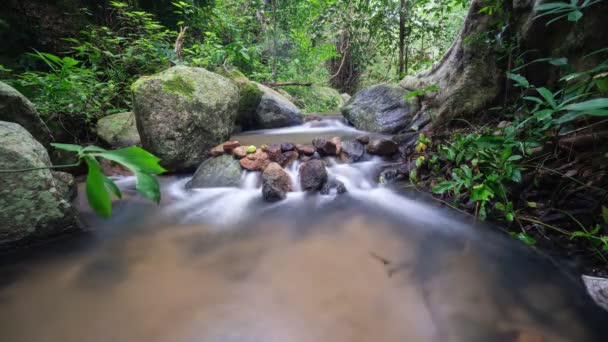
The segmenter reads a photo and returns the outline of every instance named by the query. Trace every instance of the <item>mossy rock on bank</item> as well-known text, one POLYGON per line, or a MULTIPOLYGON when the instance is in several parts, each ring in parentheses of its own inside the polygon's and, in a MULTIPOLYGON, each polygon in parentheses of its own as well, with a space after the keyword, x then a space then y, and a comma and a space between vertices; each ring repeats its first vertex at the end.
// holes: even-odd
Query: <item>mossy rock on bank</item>
POLYGON ((335 89, 318 85, 313 85, 309 87, 305 86, 291 86, 283 87, 281 88, 295 99, 294 103, 301 108, 307 113, 318 113, 338 111, 344 103, 340 93, 335 89))
POLYGON ((108 144, 114 147, 123 147, 135 145, 139 145, 141 143, 139 133, 138 134, 135 118, 133 112, 125 112, 123 113, 114 114, 101 118, 97 123, 97 135, 108 144))
MULTIPOLYGON (((26 245, 30 243, 42 241, 61 235, 82 230, 83 226, 75 209, 71 203, 74 182, 72 176, 64 173, 52 172, 49 168, 31 171, 0 173, 0 180, 0 243, 0 250, 11 247, 26 245)), ((0 170, 17 170, 52 166, 47 152, 41 144, 33 138, 31 134, 18 124, 0 121, 0 170)))
POLYGON ((176 66, 155 75, 141 78, 132 85, 135 118, 141 141, 142 147, 161 158, 161 164, 170 171, 181 171, 192 170, 208 157, 206 151, 228 139, 233 129, 239 105, 239 93, 237 87, 228 79, 218 74, 207 71, 207 69, 182 66, 176 66))
POLYGON ((220 72, 220 74, 229 78, 237 87, 239 91, 239 101, 237 118, 235 123, 244 130, 250 130, 256 128, 255 118, 256 110, 262 99, 263 93, 254 82, 250 81, 246 76, 236 69, 224 70, 220 72))

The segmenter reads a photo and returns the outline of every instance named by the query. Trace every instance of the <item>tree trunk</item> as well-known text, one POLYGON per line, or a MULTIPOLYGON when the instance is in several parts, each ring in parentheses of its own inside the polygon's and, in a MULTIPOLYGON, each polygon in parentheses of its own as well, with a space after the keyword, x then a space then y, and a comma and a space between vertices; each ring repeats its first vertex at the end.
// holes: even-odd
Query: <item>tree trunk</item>
MULTIPOLYGON (((488 32, 492 38, 499 35, 502 40, 512 39, 519 50, 515 53, 532 52, 524 55, 526 63, 542 57, 567 57, 570 64, 575 66, 590 65, 594 62, 589 58, 583 60, 583 56, 596 50, 608 46, 608 32, 605 28, 605 17, 608 12, 608 2, 597 3, 583 11, 584 15, 578 22, 573 23, 563 19, 546 27, 546 22, 554 17, 550 16, 535 20, 537 13, 533 7, 547 0, 505 0, 502 9, 510 20, 497 28, 508 25, 508 32, 498 32, 494 22, 496 18, 479 12, 487 3, 483 0, 473 0, 466 19, 458 37, 444 56, 431 68, 414 76, 406 76, 399 85, 408 90, 422 89, 433 84, 439 86, 439 91, 422 99, 425 108, 431 109, 437 123, 444 123, 454 118, 465 118, 470 117, 494 105, 501 99, 506 87, 504 76, 509 67, 508 56, 512 52, 499 51, 497 42, 490 44, 484 42, 488 32)), ((535 63, 518 72, 528 78, 532 84, 551 88, 559 78, 559 72, 547 63, 535 63)))
POLYGON ((405 38, 405 30, 406 26, 405 24, 406 20, 405 15, 406 17, 406 4, 407 0, 400 0, 399 13, 399 52, 397 73, 398 77, 404 77, 404 60, 405 38))
POLYGON ((277 66, 278 52, 277 29, 277 6, 276 1, 278 0, 271 0, 272 9, 273 13, 273 42, 274 40, 273 49, 273 61, 272 74, 273 82, 277 83, 277 66))

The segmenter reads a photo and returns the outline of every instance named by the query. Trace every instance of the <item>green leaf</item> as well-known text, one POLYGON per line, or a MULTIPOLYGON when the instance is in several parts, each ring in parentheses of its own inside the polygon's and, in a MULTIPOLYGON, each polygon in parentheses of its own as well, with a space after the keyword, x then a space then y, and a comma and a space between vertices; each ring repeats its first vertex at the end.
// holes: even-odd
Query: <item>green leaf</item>
POLYGON ((605 224, 608 224, 608 208, 604 206, 602 206, 602 217, 605 224))
POLYGON ((557 109, 557 105, 552 93, 546 88, 542 87, 537 89, 537 92, 550 104, 553 109, 557 109))
POLYGON ((91 208, 100 216, 107 218, 111 216, 112 208, 111 200, 105 186, 104 176, 98 163, 93 157, 85 157, 85 161, 88 166, 88 172, 86 182, 86 191, 88 202, 91 208))
POLYGON ((155 176, 145 173, 139 172, 135 172, 136 180, 136 189, 141 196, 150 200, 158 204, 160 201, 160 187, 157 179, 155 176))
POLYGON ((83 151, 83 147, 79 145, 72 144, 52 143, 51 142, 51 146, 55 147, 55 148, 68 151, 81 153, 83 151))
POLYGON ((528 88, 530 85, 527 79, 523 76, 519 74, 515 74, 508 72, 506 74, 508 78, 516 82, 518 86, 525 88, 528 88))
POLYGON ((158 174, 164 173, 166 170, 159 165, 159 158, 144 150, 138 147, 132 146, 134 147, 130 147, 112 151, 107 151, 98 153, 94 153, 94 155, 103 157, 103 158, 114 161, 125 166, 135 173, 138 172, 158 174))
POLYGON ((579 111, 585 111, 608 108, 608 98, 600 98, 577 103, 568 105, 562 108, 566 110, 579 111))
POLYGON ((454 182, 448 181, 444 181, 440 183, 432 188, 432 192, 438 194, 442 194, 447 191, 455 187, 456 183, 454 182))
POLYGON ((512 235, 520 241, 528 245, 535 245, 537 242, 534 238, 527 234, 525 233, 522 232, 518 233, 512 233, 512 235))
POLYGON ((122 198, 122 195, 120 190, 114 182, 104 174, 102 173, 104 184, 108 190, 109 189, 118 199, 122 198))
POLYGON ((471 190, 470 200, 475 201, 487 201, 492 198, 494 197, 494 192, 488 187, 484 184, 483 183, 473 187, 472 192, 471 190))
POLYGON ((505 207, 503 203, 499 202, 495 203, 495 209, 505 212, 503 211, 505 211, 505 207))
POLYGON ((507 212, 506 214, 505 212, 505 217, 508 222, 512 222, 514 219, 514 214, 511 212, 507 212))
POLYGON ((576 11, 570 12, 567 18, 568 18, 568 21, 575 22, 582 18, 583 14, 581 11, 577 10, 576 11))

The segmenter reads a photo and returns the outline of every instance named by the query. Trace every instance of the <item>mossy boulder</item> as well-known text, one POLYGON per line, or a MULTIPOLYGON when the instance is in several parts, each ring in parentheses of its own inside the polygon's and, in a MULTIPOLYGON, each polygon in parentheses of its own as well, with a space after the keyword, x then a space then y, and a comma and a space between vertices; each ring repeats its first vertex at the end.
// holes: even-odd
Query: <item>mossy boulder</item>
POLYGON ((415 98, 411 99, 404 99, 408 91, 396 85, 384 84, 380 84, 363 89, 356 93, 351 99, 341 110, 345 118, 358 129, 371 132, 390 134, 395 134, 408 128, 411 124, 419 108, 418 102, 415 98))
POLYGON ((127 146, 138 145, 141 143, 139 133, 138 134, 135 118, 133 112, 125 112, 123 113, 114 114, 101 118, 97 123, 97 134, 100 138, 113 147, 123 147, 127 146))
POLYGON ((289 94, 295 99, 294 103, 304 110, 304 112, 309 113, 313 112, 318 113, 331 112, 338 111, 344 103, 340 93, 335 89, 318 85, 309 86, 294 86, 282 87, 283 90, 289 94))
MULTIPOLYGON (((26 245, 32 243, 42 241, 71 232, 76 232, 83 229, 78 214, 71 203, 74 182, 73 177, 67 174, 54 172, 48 169, 5 173, 0 174, 0 240, 0 249, 26 245)), ((46 167, 51 165, 48 153, 42 145, 34 139, 32 135, 21 126, 15 123, 0 121, 0 170, 11 170, 46 167)))
POLYGON ((24 96, 14 88, 5 83, 0 82, 0 120, 4 121, 17 123, 23 127, 41 143, 47 148, 52 140, 51 132, 39 116, 33 104, 24 96))
POLYGON ((249 130, 256 129, 255 116, 256 110, 262 99, 263 93, 254 82, 250 81, 246 76, 236 69, 231 69, 233 70, 223 71, 221 74, 227 77, 238 87, 239 93, 239 97, 238 112, 236 120, 236 125, 240 126, 243 130, 249 130))
POLYGON ((229 187, 239 187, 241 177, 243 170, 240 165, 239 160, 233 158, 233 156, 229 154, 225 154, 217 157, 205 160, 197 169, 192 179, 187 183, 186 188, 229 187))
POLYGON ((229 79, 201 68, 176 66, 155 75, 141 78, 132 85, 135 118, 141 141, 142 147, 161 158, 161 164, 170 171, 182 171, 195 169, 206 157, 211 148, 228 139, 232 131, 237 115, 239 100, 238 89, 229 79))

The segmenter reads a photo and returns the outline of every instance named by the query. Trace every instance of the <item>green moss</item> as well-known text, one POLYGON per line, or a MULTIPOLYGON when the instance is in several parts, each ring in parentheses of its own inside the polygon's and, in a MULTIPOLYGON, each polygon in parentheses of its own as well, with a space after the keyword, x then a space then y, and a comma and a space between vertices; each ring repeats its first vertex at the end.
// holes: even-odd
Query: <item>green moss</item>
POLYGON ((163 90, 167 92, 172 94, 181 95, 189 99, 192 99, 194 94, 195 89, 195 85, 192 80, 187 78, 182 75, 174 75, 172 78, 168 79, 163 82, 163 90))
POLYGON ((296 105, 300 106, 307 113, 320 113, 337 111, 342 106, 343 102, 341 96, 335 89, 316 85, 310 87, 296 86, 282 87, 286 92, 296 99, 296 105))

